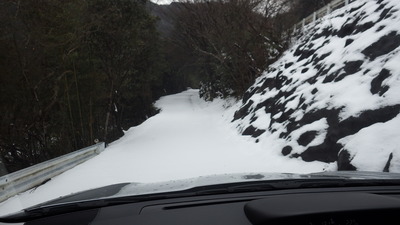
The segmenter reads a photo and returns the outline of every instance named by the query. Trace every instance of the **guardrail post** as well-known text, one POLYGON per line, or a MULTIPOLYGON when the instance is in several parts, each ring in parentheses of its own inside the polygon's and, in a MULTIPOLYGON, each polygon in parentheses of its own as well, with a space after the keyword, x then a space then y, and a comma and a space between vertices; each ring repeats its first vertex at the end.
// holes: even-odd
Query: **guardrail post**
POLYGON ((105 147, 105 143, 103 142, 99 144, 98 144, 95 152, 98 154, 100 154, 103 150, 104 152, 105 147))
POLYGON ((327 8, 327 15, 331 13, 331 3, 328 3, 327 8))
POLYGON ((347 6, 349 4, 349 0, 345 0, 345 5, 347 6))
POLYGON ((302 28, 306 27, 305 26, 305 19, 303 19, 302 22, 302 28))
POLYGON ((316 17, 316 12, 314 12, 313 15, 313 22, 315 22, 317 18, 316 17))

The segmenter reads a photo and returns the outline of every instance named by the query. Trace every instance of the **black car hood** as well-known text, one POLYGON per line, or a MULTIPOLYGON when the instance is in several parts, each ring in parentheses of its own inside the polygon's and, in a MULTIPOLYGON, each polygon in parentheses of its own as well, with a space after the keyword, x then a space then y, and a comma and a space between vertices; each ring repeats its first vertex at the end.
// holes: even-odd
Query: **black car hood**
POLYGON ((309 177, 309 175, 305 175, 286 173, 236 173, 234 174, 212 175, 186 179, 166 181, 167 182, 143 183, 121 183, 109 185, 84 191, 79 192, 64 196, 27 208, 29 209, 53 205, 64 204, 74 202, 80 202, 92 200, 130 196, 138 196, 145 195, 166 193, 182 191, 202 186, 236 183, 255 181, 282 180, 289 179, 297 179, 309 177))
POLYGON ((130 196, 137 196, 155 194, 175 192, 187 190, 198 187, 204 187, 212 185, 227 184, 233 184, 245 182, 272 181, 270 182, 285 180, 322 180, 330 179, 363 180, 400 180, 400 174, 396 173, 364 172, 354 171, 340 171, 336 172, 323 172, 307 174, 277 173, 243 173, 203 176, 195 178, 153 183, 119 183, 76 193, 64 196, 29 208, 45 207, 51 205, 65 204, 67 203, 110 198, 130 196))

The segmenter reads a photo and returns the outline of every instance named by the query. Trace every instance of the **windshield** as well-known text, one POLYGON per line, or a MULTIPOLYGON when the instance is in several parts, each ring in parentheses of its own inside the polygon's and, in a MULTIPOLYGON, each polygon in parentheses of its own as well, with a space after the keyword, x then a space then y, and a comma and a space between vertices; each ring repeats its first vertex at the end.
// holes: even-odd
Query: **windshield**
POLYGON ((136 195, 175 191, 207 185, 253 181, 312 179, 339 177, 343 179, 397 179, 400 171, 400 64, 400 6, 396 0, 317 0, 313 1, 303 0, 197 0, 193 1, 101 0, 70 1, 56 0, 3 0, 0 4, 0 158, 0 216, 78 192, 111 185, 120 188, 111 195, 136 195))

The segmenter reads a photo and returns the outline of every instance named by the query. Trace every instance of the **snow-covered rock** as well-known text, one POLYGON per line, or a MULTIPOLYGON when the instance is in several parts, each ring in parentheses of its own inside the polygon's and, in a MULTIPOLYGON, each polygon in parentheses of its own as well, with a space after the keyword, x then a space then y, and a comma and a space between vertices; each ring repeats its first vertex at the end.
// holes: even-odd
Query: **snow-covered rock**
MULTIPOLYGON (((359 0, 327 16, 316 23, 306 27, 305 32, 282 57, 265 72, 245 94, 242 107, 236 112, 233 119, 242 134, 251 136, 258 142, 265 140, 274 140, 275 147, 280 149, 280 153, 288 157, 300 158, 307 161, 337 162, 337 170, 366 170, 400 172, 400 22, 400 5, 398 0, 359 0)), ((267 152, 270 146, 265 146, 267 152)))

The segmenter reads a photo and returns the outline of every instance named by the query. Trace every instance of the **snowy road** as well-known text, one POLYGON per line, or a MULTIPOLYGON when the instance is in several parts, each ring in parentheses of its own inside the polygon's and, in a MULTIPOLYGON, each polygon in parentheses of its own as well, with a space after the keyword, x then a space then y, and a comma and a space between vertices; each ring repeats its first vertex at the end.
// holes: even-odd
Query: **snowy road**
POLYGON ((304 173, 322 171, 327 165, 319 162, 307 163, 297 159, 289 159, 280 155, 280 149, 274 149, 272 143, 254 143, 254 139, 250 139, 239 135, 230 122, 237 105, 226 107, 228 103, 218 100, 211 102, 205 102, 198 97, 198 90, 188 90, 181 93, 164 97, 155 103, 156 107, 160 108, 161 112, 155 116, 150 118, 140 125, 129 129, 122 138, 110 144, 103 153, 76 167, 54 178, 50 181, 34 190, 28 191, 10 199, 0 204, 0 215, 4 214, 48 200, 75 192, 111 184, 126 182, 154 182, 188 178, 206 175, 242 172, 285 172, 304 173))

